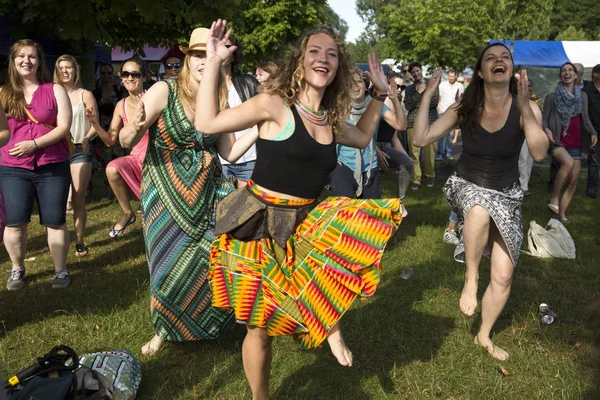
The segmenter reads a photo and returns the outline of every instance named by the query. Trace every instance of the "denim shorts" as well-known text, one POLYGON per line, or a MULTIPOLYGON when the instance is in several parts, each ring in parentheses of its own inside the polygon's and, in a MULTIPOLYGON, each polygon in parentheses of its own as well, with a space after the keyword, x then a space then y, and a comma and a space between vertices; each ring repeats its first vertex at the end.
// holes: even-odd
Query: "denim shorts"
POLYGON ((250 180, 253 171, 255 167, 255 161, 249 161, 249 162, 233 164, 223 164, 222 168, 224 176, 228 178, 230 177, 234 177, 238 180, 244 181, 246 182, 250 180))
POLYGON ((0 166, 0 186, 3 192, 7 219, 7 226, 16 226, 29 223, 33 209, 33 203, 37 201, 41 224, 50 227, 58 227, 66 223, 66 205, 71 180, 69 162, 63 162, 39 166, 32 170, 14 167, 0 166))
POLYGON ((84 155, 83 152, 81 144, 75 144, 75 148, 76 148, 71 154, 69 161, 70 164, 92 162, 91 147, 91 145, 88 151, 89 155, 84 155))
POLYGON ((582 155, 582 151, 580 147, 578 148, 565 148, 571 157, 575 160, 581 160, 583 159, 582 155))

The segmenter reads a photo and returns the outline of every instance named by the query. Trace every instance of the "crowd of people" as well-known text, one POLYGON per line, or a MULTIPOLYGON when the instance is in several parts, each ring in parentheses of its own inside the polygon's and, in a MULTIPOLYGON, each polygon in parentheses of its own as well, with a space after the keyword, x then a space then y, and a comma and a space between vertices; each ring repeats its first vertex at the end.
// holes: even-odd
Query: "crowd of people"
POLYGON ((415 61, 385 75, 376 55, 371 53, 366 73, 355 67, 341 38, 329 27, 306 32, 282 64, 267 62, 257 65, 254 75, 243 72, 243 46, 220 19, 209 28, 194 29, 188 46, 164 57, 164 79, 151 84, 143 61, 131 58, 122 63, 117 85, 112 65, 99 66, 99 86, 93 93, 82 88, 80 67, 75 58, 64 54, 55 63, 53 80, 45 65, 43 48, 32 40, 18 40, 10 50, 8 80, 0 92, 1 189, 4 196, 0 214, 5 245, 12 265, 7 290, 21 290, 25 285, 25 257, 33 205, 37 202, 40 224, 45 225, 55 270, 52 288, 67 289, 71 280, 66 261, 71 242, 65 216, 73 214, 76 257, 92 256, 85 242, 86 202, 94 155, 104 168, 108 195, 114 195, 123 212, 107 234, 116 241, 137 218, 129 200, 140 199, 146 253, 150 271, 151 319, 156 333, 142 348, 142 354, 155 355, 166 342, 217 338, 237 321, 248 326, 242 349, 244 370, 255 399, 268 399, 272 337, 292 334, 301 348, 316 348, 326 341, 341 366, 351 366, 354 358, 342 335, 339 320, 357 297, 373 295, 379 282, 383 249, 408 213, 402 201, 411 190, 435 186, 435 161, 454 161, 454 172, 442 187, 450 208, 450 219, 443 240, 455 246, 454 258, 467 266, 459 307, 466 316, 476 313, 479 265, 483 255, 491 257, 491 279, 482 299, 480 328, 473 341, 496 359, 506 360, 509 354, 491 341, 491 331, 508 299, 523 237, 521 205, 526 194, 533 161, 541 161, 549 154, 557 163, 548 209, 566 223, 584 153, 588 155, 588 196, 596 198, 598 187, 597 133, 600 129, 600 64, 593 68, 593 82, 582 81, 582 69, 568 62, 560 68, 558 86, 543 102, 534 97, 526 71, 516 73, 510 49, 498 43, 485 46, 478 58, 468 87, 455 69, 437 69, 425 80, 421 63, 415 61), (382 199, 381 174, 391 170, 398 176, 393 198, 382 199), (456 162, 453 149, 461 135, 463 151, 456 162))

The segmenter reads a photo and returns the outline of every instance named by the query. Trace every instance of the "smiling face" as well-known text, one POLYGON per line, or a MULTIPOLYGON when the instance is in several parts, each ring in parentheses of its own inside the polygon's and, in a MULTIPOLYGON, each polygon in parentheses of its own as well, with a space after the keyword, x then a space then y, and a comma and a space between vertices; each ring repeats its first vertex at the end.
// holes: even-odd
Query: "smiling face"
POLYGON ((325 89, 335 78, 339 64, 338 55, 338 48, 334 39, 327 34, 321 33, 310 37, 307 44, 302 65, 303 73, 303 78, 306 83, 316 89, 325 89))
POLYGON ((58 68, 60 72, 60 77, 62 81, 63 84, 68 84, 74 82, 75 82, 75 74, 74 70, 73 63, 69 61, 61 61, 58 66, 58 68))
POLYGON ((35 76, 39 65, 39 61, 38 57, 37 50, 34 46, 23 46, 20 50, 16 55, 14 59, 14 65, 17 72, 20 76, 26 78, 30 77, 35 76))
POLYGON ((510 82, 513 71, 513 63, 511 55, 508 49, 504 46, 496 45, 488 48, 483 55, 480 70, 476 73, 487 83, 501 83, 510 82))
POLYGON ((422 79, 422 71, 421 67, 417 66, 413 66, 412 70, 410 70, 410 74, 414 82, 417 82, 422 79))
POLYGON ((121 73, 121 77, 124 87, 131 93, 136 93, 140 92, 143 88, 144 77, 141 71, 141 67, 138 63, 130 61, 124 64, 121 73))
POLYGON ((181 70, 182 64, 181 59, 178 57, 171 56, 167 58, 166 59, 164 63, 165 73, 165 74, 167 78, 176 78, 179 74, 181 70))
POLYGON ((353 75, 353 81, 351 96, 352 94, 352 101, 354 102, 358 102, 362 101, 365 95, 366 90, 366 86, 364 81, 361 75, 357 73, 353 75))
POLYGON ((569 64, 565 64, 561 67, 560 71, 560 75, 559 76, 562 83, 566 85, 574 83, 577 78, 577 73, 573 65, 569 64))
POLYGON ((206 51, 190 51, 188 54, 188 60, 190 73, 192 77, 195 81, 200 82, 202 78, 206 61, 206 51))

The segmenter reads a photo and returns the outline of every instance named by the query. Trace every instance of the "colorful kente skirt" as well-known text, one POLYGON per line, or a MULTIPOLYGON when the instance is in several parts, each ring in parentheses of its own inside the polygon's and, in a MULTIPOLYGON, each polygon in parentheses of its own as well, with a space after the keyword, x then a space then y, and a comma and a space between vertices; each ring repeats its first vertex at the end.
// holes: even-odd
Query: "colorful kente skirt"
POLYGON ((220 202, 217 208, 216 238, 211 251, 210 276, 214 307, 233 309, 238 322, 265 328, 270 336, 294 335, 301 348, 318 347, 327 336, 329 330, 336 324, 358 296, 372 296, 380 280, 381 260, 385 246, 401 222, 400 199, 352 199, 344 197, 330 197, 321 202, 306 200, 301 201, 276 198, 262 191, 251 180, 246 188, 236 190, 220 202))

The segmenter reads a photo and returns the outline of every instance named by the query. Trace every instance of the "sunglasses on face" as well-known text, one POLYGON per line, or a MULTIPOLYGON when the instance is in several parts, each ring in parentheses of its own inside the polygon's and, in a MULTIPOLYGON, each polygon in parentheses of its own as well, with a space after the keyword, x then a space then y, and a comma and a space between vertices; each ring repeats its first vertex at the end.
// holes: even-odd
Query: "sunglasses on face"
POLYGON ((225 47, 229 49, 229 48, 233 46, 232 44, 226 44, 225 47))
POLYGON ((407 85, 397 85, 397 89, 401 91, 405 90, 406 86, 407 85))
POLYGON ((181 63, 166 63, 165 65, 166 69, 180 69, 181 67, 181 63))
POLYGON ((133 79, 140 79, 142 76, 141 72, 135 71, 129 72, 131 71, 123 71, 121 74, 121 78, 124 79, 126 79, 130 77, 133 79))

